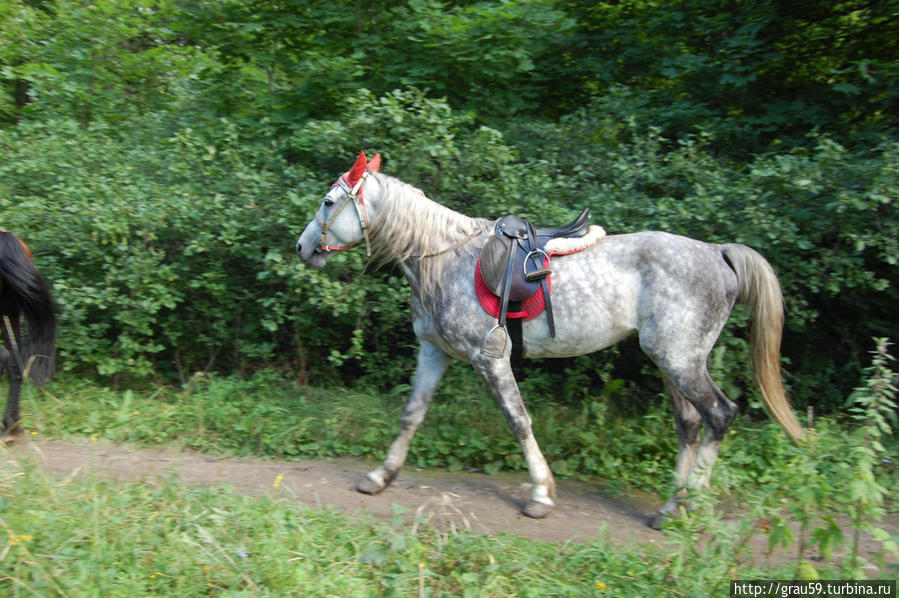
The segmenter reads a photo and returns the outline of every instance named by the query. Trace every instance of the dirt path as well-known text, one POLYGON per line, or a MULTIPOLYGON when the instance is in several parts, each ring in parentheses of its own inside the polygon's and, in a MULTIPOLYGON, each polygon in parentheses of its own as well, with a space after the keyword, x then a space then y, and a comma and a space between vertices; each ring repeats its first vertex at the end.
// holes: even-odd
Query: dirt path
POLYGON ((376 496, 363 495, 353 489, 354 483, 375 465, 371 462, 349 458, 325 460, 276 461, 242 458, 228 458, 192 453, 145 450, 110 444, 77 444, 53 441, 19 441, 13 447, 12 454, 32 457, 52 474, 63 476, 96 476, 127 481, 148 481, 175 474, 186 484, 230 485, 239 491, 254 494, 273 494, 276 477, 283 475, 276 492, 311 507, 332 507, 347 514, 368 513, 384 521, 393 515, 393 505, 399 504, 443 527, 466 528, 483 533, 510 532, 536 540, 553 541, 593 539, 604 524, 617 541, 648 542, 661 539, 661 535, 642 525, 658 502, 650 496, 612 498, 603 494, 601 485, 559 481, 559 506, 548 519, 533 520, 520 515, 519 510, 529 493, 527 473, 502 473, 492 476, 464 472, 420 471, 406 467, 386 491, 376 496))
MULTIPOLYGON (((394 504, 400 504, 443 529, 468 529, 481 533, 507 532, 539 541, 586 541, 595 539, 602 529, 614 543, 662 543, 665 536, 644 526, 646 519, 659 505, 658 497, 631 493, 625 496, 611 496, 603 492, 603 484, 558 480, 558 506, 546 520, 533 520, 520 515, 519 510, 529 494, 527 473, 502 473, 490 476, 477 473, 403 470, 390 488, 376 496, 361 495, 352 489, 355 481, 373 467, 373 463, 358 459, 282 461, 218 457, 200 454, 137 449, 113 444, 81 444, 53 441, 21 441, 12 446, 10 455, 27 463, 37 463, 55 476, 94 476, 125 481, 151 481, 176 474, 185 484, 208 485, 230 485, 240 492, 285 496, 311 507, 330 507, 351 515, 368 513, 380 521, 392 517, 394 504), (280 482, 274 489, 275 480, 283 475, 280 482)), ((869 559, 879 545, 866 537, 862 547, 862 555, 869 559)), ((894 514, 880 525, 899 534, 899 517, 894 514)), ((759 537, 759 555, 764 553, 764 539, 759 537)))

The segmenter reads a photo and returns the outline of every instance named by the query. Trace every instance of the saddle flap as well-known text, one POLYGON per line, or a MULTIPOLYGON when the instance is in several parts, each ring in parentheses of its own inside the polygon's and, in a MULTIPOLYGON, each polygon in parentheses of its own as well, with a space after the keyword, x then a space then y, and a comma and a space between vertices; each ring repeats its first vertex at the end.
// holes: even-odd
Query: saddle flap
POLYGON ((524 219, 515 215, 506 215, 498 220, 494 230, 495 236, 506 237, 512 239, 523 239, 527 237, 527 230, 528 222, 524 219))
POLYGON ((497 295, 501 294, 503 281, 509 266, 509 250, 513 252, 513 275, 510 280, 509 301, 522 301, 535 294, 540 287, 540 280, 527 281, 524 273, 539 270, 533 259, 528 260, 526 271, 524 262, 527 253, 519 248, 516 240, 504 235, 496 235, 489 238, 483 247, 480 257, 480 266, 481 274, 485 283, 492 292, 497 295))
POLYGON ((485 283, 491 291, 498 295, 506 270, 509 247, 513 241, 510 239, 501 235, 494 235, 489 237, 481 251, 480 258, 480 266, 481 274, 485 283))

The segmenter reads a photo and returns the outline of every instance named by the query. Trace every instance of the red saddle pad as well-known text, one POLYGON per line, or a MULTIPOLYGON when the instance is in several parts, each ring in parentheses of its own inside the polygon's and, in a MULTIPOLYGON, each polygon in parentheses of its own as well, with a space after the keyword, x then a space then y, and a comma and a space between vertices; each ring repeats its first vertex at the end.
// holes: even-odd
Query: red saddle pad
MULTIPOLYGON (((498 318, 500 310, 500 298, 491 291, 483 279, 480 268, 480 259, 475 266, 474 282, 476 294, 479 302, 483 309, 494 318, 498 318)), ((507 312, 507 318, 521 318, 526 321, 536 318, 544 311, 546 306, 542 287, 535 294, 522 302, 521 311, 507 312)), ((551 293, 551 274, 547 285, 551 293)), ((546 266, 548 266, 548 260, 545 260, 546 266)))

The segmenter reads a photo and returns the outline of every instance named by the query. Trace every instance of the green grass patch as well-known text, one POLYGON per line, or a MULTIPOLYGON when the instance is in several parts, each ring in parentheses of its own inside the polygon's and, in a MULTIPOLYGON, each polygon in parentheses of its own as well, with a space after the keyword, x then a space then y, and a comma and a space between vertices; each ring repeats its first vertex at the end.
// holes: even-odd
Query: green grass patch
POLYGON ((789 567, 757 568, 739 563, 746 556, 738 550, 720 555, 715 563, 704 562, 702 553, 684 554, 683 545, 617 546, 600 537, 589 543, 546 544, 503 535, 489 537, 466 532, 452 534, 414 523, 399 510, 391 522, 381 523, 351 519, 329 510, 309 510, 279 497, 246 497, 226 489, 186 488, 173 477, 158 483, 121 483, 98 480, 64 481, 47 477, 26 461, 18 466, 4 458, 0 470, 0 596, 23 596, 418 596, 708 596, 712 590, 726 591, 730 574, 748 577, 790 577, 789 567))
MULTIPOLYGON (((346 522, 332 513, 301 513, 285 503, 239 497, 224 491, 182 490, 175 482, 156 487, 103 483, 57 485, 26 471, 7 475, 0 513, 8 529, 7 559, 12 550, 25 550, 39 528, 60 524, 70 536, 44 549, 6 571, 18 590, 65 583, 93 579, 89 570, 100 562, 104 577, 135 584, 130 595, 179 595, 219 591, 260 593, 336 570, 335 579, 318 593, 337 595, 407 594, 424 582, 433 595, 478 595, 476 588, 496 588, 483 595, 548 595, 592 595, 628 578, 639 591, 662 595, 662 580, 673 581, 671 595, 707 595, 686 586, 688 578, 706 590, 733 576, 774 575, 775 571, 756 572, 745 552, 748 539, 763 533, 770 547, 794 555, 784 567, 794 576, 810 570, 837 577, 864 577, 867 571, 858 549, 862 533, 882 543, 877 566, 899 559, 899 535, 879 526, 884 516, 897 510, 897 446, 889 419, 895 407, 885 356, 865 386, 852 396, 851 422, 822 417, 805 446, 792 445, 776 425, 741 420, 727 436, 713 479, 717 501, 727 500, 748 514, 736 524, 724 524, 716 508, 703 509, 674 523, 666 533, 675 547, 669 552, 643 547, 618 552, 604 543, 548 548, 523 541, 462 536, 449 538, 435 531, 414 533, 399 524, 390 528, 346 522), (276 554, 275 537, 319 543, 333 569, 286 565, 292 558, 311 559, 302 547, 258 561, 234 554, 276 554), (129 543, 156 547, 142 556, 124 554, 129 543), (117 520, 121 530, 106 538, 100 531, 117 520), (809 561, 810 555, 822 555, 826 563, 809 561), (304 527, 306 520, 318 521, 314 530, 304 527)), ((380 460, 396 433, 408 387, 383 395, 350 389, 301 386, 273 372, 260 372, 251 378, 198 376, 184 387, 114 390, 89 381, 62 378, 43 389, 27 386, 22 410, 29 435, 59 439, 89 439, 235 455, 288 459, 354 456, 380 460)), ((608 397, 598 396, 563 405, 538 395, 530 404, 535 433, 557 476, 604 478, 611 492, 640 488, 666 494, 677 450, 672 416, 666 401, 642 415, 622 414, 608 397)), ((452 369, 414 443, 408 465, 486 471, 525 468, 520 449, 486 390, 459 369, 452 369)), ((107 595, 93 589, 83 595, 107 595)))

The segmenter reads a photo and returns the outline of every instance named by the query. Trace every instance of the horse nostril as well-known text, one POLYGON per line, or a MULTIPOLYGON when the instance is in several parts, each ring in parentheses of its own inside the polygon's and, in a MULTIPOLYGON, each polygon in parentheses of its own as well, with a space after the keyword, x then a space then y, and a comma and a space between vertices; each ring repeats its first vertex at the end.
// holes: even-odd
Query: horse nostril
POLYGON ((302 251, 302 247, 301 243, 298 242, 296 245, 295 249, 297 254, 300 255, 302 251))

